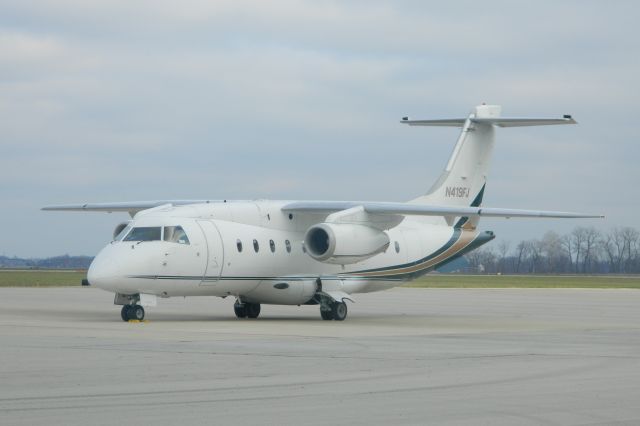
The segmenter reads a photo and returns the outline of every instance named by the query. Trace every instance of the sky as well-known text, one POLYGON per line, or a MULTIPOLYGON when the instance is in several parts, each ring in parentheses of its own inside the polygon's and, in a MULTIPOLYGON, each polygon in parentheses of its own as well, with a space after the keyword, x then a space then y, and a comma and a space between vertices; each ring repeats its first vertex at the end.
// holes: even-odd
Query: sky
POLYGON ((483 205, 493 207, 572 211, 605 214, 605 220, 483 220, 480 228, 495 231, 500 242, 536 238, 550 230, 565 234, 577 226, 594 226, 604 232, 618 226, 634 226, 640 198, 638 103, 640 66, 640 3, 634 1, 484 2, 372 1, 217 0, 147 1, 0 1, 0 218, 3 224, 0 255, 28 257, 96 254, 110 239, 115 225, 128 219, 127 214, 42 212, 41 206, 53 204, 165 199, 308 199, 405 201, 425 193, 444 167, 458 135, 458 128, 409 128, 398 123, 400 117, 443 118, 466 116, 476 104, 502 104, 504 116, 556 117, 571 113, 580 125, 500 129, 483 205))

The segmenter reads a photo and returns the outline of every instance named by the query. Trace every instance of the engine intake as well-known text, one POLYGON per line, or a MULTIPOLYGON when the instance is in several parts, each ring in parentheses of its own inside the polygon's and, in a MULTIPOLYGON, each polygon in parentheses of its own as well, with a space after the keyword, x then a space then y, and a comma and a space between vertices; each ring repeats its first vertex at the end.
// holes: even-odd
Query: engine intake
POLYGON ((304 239, 305 246, 309 255, 316 260, 327 263, 338 264, 352 264, 369 258, 381 252, 385 251, 389 244, 389 238, 386 233, 378 229, 364 225, 352 224, 322 223, 313 226, 307 230, 304 239))

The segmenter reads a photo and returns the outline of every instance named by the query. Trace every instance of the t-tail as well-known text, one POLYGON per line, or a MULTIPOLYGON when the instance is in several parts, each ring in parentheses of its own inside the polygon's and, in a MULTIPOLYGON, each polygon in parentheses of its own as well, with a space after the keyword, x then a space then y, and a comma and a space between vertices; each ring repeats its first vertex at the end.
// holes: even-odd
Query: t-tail
MULTIPOLYGON (((483 104, 475 107, 468 117, 464 118, 428 120, 414 120, 404 117, 401 122, 413 126, 438 126, 461 127, 461 132, 456 144, 444 170, 437 180, 426 194, 411 201, 412 204, 422 204, 438 206, 479 207, 482 202, 495 141, 495 127, 514 127, 548 125, 565 124, 573 124, 577 123, 568 114, 559 119, 535 118, 501 118, 501 106, 483 104)), ((463 216, 454 222, 455 217, 444 217, 447 223, 456 227, 476 227, 480 217, 467 218, 463 216)))

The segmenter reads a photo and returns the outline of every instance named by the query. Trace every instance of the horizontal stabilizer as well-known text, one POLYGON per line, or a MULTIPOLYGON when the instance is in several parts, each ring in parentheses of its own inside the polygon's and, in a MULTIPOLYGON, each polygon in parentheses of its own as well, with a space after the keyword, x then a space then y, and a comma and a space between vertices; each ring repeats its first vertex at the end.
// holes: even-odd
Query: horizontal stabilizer
MULTIPOLYGON (((503 118, 499 117, 493 118, 468 118, 473 123, 491 124, 500 127, 514 127, 535 126, 550 125, 573 124, 578 124, 571 116, 566 115, 562 118, 503 118)), ((412 120, 405 116, 400 122, 412 126, 436 126, 459 127, 463 127, 467 119, 466 118, 450 119, 422 120, 412 120)))

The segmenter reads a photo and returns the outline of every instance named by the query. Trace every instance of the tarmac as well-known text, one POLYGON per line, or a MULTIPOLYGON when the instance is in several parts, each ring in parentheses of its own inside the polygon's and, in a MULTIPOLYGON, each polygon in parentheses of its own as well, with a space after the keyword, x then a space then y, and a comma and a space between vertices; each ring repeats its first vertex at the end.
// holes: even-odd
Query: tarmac
POLYGON ((146 323, 124 323, 110 293, 92 288, 1 288, 0 293, 0 425, 106 425, 110 424, 163 425, 221 424, 266 425, 298 424, 405 425, 640 425, 640 290, 522 289, 395 289, 385 292, 356 295, 345 322, 321 321, 317 307, 263 306, 259 320, 235 319, 231 300, 203 297, 165 299, 147 310, 146 323))

